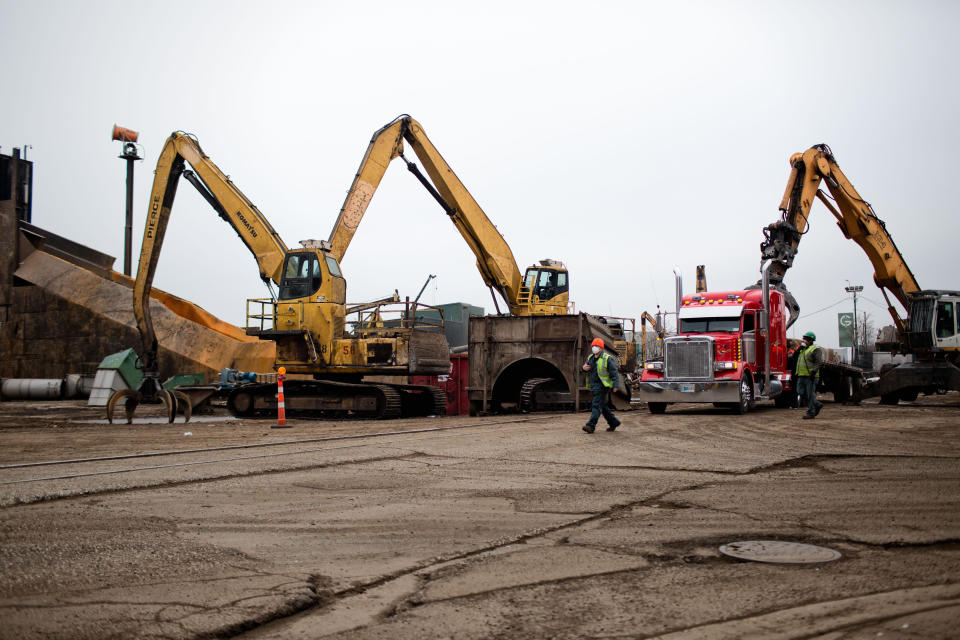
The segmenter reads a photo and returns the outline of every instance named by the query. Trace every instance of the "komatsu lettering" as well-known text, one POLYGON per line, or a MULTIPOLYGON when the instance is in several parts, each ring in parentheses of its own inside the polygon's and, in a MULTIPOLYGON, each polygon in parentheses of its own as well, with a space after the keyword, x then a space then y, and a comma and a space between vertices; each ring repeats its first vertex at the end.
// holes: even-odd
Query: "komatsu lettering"
POLYGON ((237 211, 236 216, 255 239, 258 235, 256 231, 252 225, 246 220, 240 211, 237 211))

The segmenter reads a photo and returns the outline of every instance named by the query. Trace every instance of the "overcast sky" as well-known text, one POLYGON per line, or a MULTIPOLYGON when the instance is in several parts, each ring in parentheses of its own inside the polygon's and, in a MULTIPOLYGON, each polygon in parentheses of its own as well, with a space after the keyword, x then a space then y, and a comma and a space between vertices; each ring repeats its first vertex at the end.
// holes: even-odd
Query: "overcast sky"
MULTIPOLYGON (((144 160, 136 165, 134 261, 139 253, 153 170, 164 140, 175 129, 195 134, 208 155, 262 211, 290 247, 305 238, 327 238, 373 131, 403 112, 415 117, 503 235, 523 268, 542 258, 562 259, 571 271, 571 296, 580 311, 631 317, 673 307, 673 268, 678 265, 691 292, 697 264, 706 264, 710 289, 735 289, 757 281, 762 227, 776 219, 792 155, 820 142, 830 144, 843 171, 885 223, 922 287, 960 289, 955 164, 960 141, 960 3, 954 1, 778 2, 361 2, 141 2, 0 0, 0 42, 5 43, 0 75, 0 150, 24 146, 35 165, 33 223, 114 256, 118 272, 123 268, 125 164, 109 134, 114 123, 139 131, 144 160)), ((382 183, 342 264, 351 303, 381 297, 396 289, 413 298, 429 274, 437 274, 422 298, 429 303, 466 302, 494 311, 470 251, 444 213, 398 161, 382 183)), ((196 303, 229 322, 244 325, 245 299, 266 296, 253 256, 189 185, 180 186, 154 285, 196 303)), ((837 312, 853 310, 847 283, 865 285, 857 309, 869 312, 878 326, 891 323, 865 253, 838 231, 829 212, 818 202, 787 282, 803 309, 791 336, 813 328, 825 346, 837 345, 837 312)))

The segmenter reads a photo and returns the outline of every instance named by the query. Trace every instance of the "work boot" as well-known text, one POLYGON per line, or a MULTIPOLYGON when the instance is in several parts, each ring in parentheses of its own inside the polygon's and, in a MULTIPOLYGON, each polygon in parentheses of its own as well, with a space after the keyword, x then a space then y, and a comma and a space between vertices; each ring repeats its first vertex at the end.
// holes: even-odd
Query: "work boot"
POLYGON ((593 425, 588 423, 581 429, 587 433, 591 434, 594 433, 595 429, 595 425, 593 425))
POLYGON ((609 432, 611 432, 615 431, 617 427, 618 427, 622 424, 619 420, 615 422, 610 424, 609 425, 606 430, 609 432))
POLYGON ((803 415, 803 419, 814 419, 816 416, 816 414, 811 414, 807 413, 803 415))

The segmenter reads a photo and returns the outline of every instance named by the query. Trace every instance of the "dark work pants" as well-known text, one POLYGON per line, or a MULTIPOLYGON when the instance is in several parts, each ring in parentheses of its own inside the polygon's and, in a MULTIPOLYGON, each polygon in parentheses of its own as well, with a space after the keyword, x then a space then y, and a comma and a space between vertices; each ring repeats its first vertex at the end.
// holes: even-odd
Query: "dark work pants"
POLYGON ((609 407, 609 398, 610 390, 603 388, 599 389, 594 387, 591 390, 593 394, 592 403, 591 407, 592 411, 588 424, 595 427, 601 414, 609 425, 617 425, 619 421, 609 407))
POLYGON ((816 379, 807 376, 797 377, 797 386, 799 394, 801 398, 806 397, 807 415, 813 415, 817 414, 820 407, 822 407, 822 403, 818 401, 816 393, 816 379))

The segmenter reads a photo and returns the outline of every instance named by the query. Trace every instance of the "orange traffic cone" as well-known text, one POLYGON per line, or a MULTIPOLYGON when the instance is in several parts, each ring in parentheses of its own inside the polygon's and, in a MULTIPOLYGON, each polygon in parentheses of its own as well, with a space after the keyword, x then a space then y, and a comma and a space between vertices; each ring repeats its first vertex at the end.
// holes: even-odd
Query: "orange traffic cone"
POLYGON ((277 382, 278 384, 278 422, 271 428, 289 428, 285 419, 285 404, 283 387, 283 383, 285 376, 286 369, 281 366, 278 370, 277 382))

